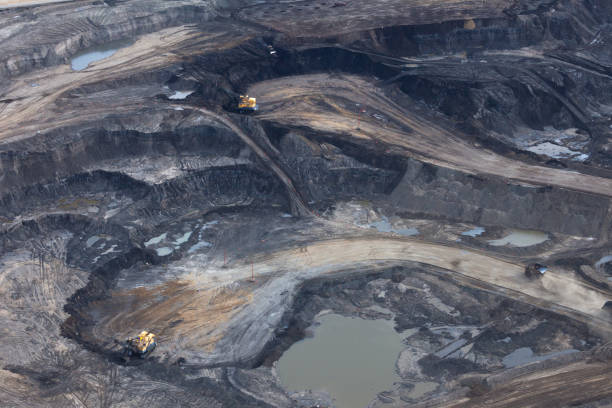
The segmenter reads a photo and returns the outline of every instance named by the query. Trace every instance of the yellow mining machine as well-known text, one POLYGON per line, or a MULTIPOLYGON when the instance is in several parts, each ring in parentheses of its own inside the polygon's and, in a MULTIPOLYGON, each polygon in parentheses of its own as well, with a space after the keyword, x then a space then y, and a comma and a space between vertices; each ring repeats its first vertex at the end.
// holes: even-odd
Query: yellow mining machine
POLYGON ((137 356, 141 358, 144 358, 154 350, 156 346, 155 334, 151 333, 147 331, 142 331, 138 336, 127 339, 124 351, 124 355, 128 357, 137 356))
POLYGON ((256 98, 249 97, 248 95, 240 95, 238 101, 238 111, 241 113, 250 113, 254 112, 258 110, 258 106, 256 102, 256 98))

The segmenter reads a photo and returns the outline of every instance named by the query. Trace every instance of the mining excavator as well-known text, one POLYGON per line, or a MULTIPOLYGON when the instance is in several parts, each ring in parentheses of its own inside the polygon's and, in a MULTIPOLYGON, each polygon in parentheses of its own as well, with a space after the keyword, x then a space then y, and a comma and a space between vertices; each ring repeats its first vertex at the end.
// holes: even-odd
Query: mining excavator
POLYGON ((238 101, 238 103, 237 107, 239 112, 242 113, 250 113, 254 112, 258 110, 258 106, 256 102, 256 98, 249 97, 248 95, 240 95, 238 101))
POLYGON ((142 331, 137 337, 127 338, 124 350, 124 356, 127 357, 137 356, 141 358, 144 358, 154 350, 156 346, 155 334, 151 333, 147 331, 142 331))

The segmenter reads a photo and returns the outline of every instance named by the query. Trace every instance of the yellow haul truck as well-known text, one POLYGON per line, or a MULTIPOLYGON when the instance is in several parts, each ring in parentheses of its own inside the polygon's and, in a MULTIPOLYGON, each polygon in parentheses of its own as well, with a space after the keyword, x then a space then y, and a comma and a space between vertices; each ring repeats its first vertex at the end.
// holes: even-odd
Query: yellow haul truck
POLYGON ((138 336, 127 339, 124 351, 124 356, 128 357, 137 356, 141 358, 144 358, 156 348, 155 334, 151 333, 147 331, 142 331, 138 336))
POLYGON ((240 113, 250 113, 254 112, 258 110, 258 106, 256 102, 256 98, 249 97, 248 95, 240 95, 238 100, 238 104, 237 108, 240 113))

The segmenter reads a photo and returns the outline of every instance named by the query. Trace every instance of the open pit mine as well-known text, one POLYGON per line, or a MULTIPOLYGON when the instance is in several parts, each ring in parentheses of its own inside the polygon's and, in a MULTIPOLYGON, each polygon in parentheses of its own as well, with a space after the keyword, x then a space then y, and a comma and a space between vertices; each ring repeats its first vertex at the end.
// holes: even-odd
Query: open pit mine
POLYGON ((159 407, 256 408, 611 407, 612 399, 612 0, 0 0, 0 407, 31 408, 159 407))

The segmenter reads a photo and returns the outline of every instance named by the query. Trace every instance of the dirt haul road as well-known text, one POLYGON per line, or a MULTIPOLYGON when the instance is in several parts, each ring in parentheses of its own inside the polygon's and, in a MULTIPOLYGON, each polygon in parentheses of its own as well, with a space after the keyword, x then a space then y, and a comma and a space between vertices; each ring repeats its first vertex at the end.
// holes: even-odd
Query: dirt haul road
MULTIPOLYGON (((285 271, 310 278, 314 275, 329 273, 348 268, 355 264, 390 260, 419 262, 442 268, 535 298, 592 316, 599 316, 606 298, 603 293, 554 270, 549 270, 539 282, 530 282, 524 275, 524 265, 513 263, 477 252, 447 246, 428 243, 415 240, 375 237, 365 238, 336 239, 311 243, 303 247, 279 252, 256 259, 254 266, 258 274, 264 274, 285 271)), ((250 265, 244 265, 226 272, 209 270, 206 275, 210 274, 235 279, 250 277, 250 265)), ((194 280, 200 281, 208 279, 194 276, 194 280)))
POLYGON ((145 287, 147 278, 128 287, 114 290, 109 297, 90 305, 89 314, 95 322, 91 338, 106 339, 110 345, 114 337, 130 334, 136 315, 140 325, 155 331, 161 339, 159 353, 173 355, 179 350, 191 360, 209 364, 227 363, 255 358, 274 333, 270 328, 279 326, 283 310, 291 306, 291 296, 303 281, 350 270, 357 274, 408 262, 415 262, 447 270, 450 278, 462 284, 478 287, 589 323, 595 322, 602 331, 611 331, 608 319, 600 309, 607 299, 606 294, 570 277, 563 271, 552 268, 539 281, 531 281, 524 276, 524 265, 492 256, 481 252, 411 239, 376 234, 313 241, 275 252, 260 253, 229 261, 225 267, 223 257, 212 259, 205 265, 181 261, 167 265, 167 273, 173 279, 157 285, 145 287), (253 272, 256 278, 254 283, 249 282, 253 272))
POLYGON ((250 147, 266 166, 270 168, 279 179, 287 187, 287 192, 291 202, 291 206, 292 214, 302 216, 313 215, 300 196, 291 179, 273 160, 264 150, 255 143, 251 137, 250 137, 228 118, 224 115, 216 114, 203 108, 190 108, 207 116, 212 117, 222 123, 234 132, 244 143, 250 147))
POLYGON ((474 147, 456 134, 421 116, 409 107, 402 107, 392 100, 373 84, 357 76, 317 74, 282 78, 261 82, 249 88, 249 95, 256 95, 260 104, 260 119, 276 122, 286 126, 305 127, 346 140, 369 141, 381 148, 385 148, 387 153, 395 153, 413 157, 436 165, 460 170, 470 173, 482 173, 540 185, 549 185, 606 196, 612 196, 612 180, 576 172, 527 164, 498 155, 481 147, 474 147))
POLYGON ((19 77, 4 91, 0 91, 0 99, 11 102, 7 105, 0 105, 0 143, 4 143, 24 139, 45 131, 56 128, 94 120, 118 112, 142 109, 145 104, 151 104, 151 98, 141 98, 137 100, 128 96, 101 101, 95 105, 88 104, 86 112, 78 102, 78 91, 66 101, 59 100, 78 88, 112 79, 116 80, 163 67, 179 61, 186 56, 231 48, 253 35, 246 29, 237 37, 234 31, 226 29, 215 31, 218 26, 213 26, 210 33, 199 31, 187 26, 179 26, 166 29, 142 36, 131 45, 121 49, 111 56, 91 64, 83 70, 75 71, 68 65, 32 72, 19 77), (76 96, 76 104, 70 101, 76 96))
POLYGON ((607 298, 605 294, 566 275, 560 270, 551 269, 538 281, 530 281, 524 275, 524 266, 475 251, 403 238, 388 237, 376 235, 322 240, 267 254, 258 254, 223 265, 223 259, 213 261, 204 267, 192 268, 185 264, 168 265, 176 279, 153 287, 114 290, 110 297, 91 305, 90 315, 96 322, 91 338, 107 339, 109 345, 117 335, 128 335, 136 316, 140 325, 154 330, 162 340, 159 352, 164 355, 187 355, 189 360, 209 364, 215 364, 245 361, 255 358, 274 333, 270 328, 278 326, 284 309, 291 305, 290 298, 300 283, 318 277, 346 271, 369 271, 407 262, 416 262, 448 270, 451 278, 462 284, 484 287, 493 292, 589 323, 595 323, 602 332, 611 332, 610 323, 600 309, 607 298), (255 275, 255 283, 249 283, 252 271, 255 275))

